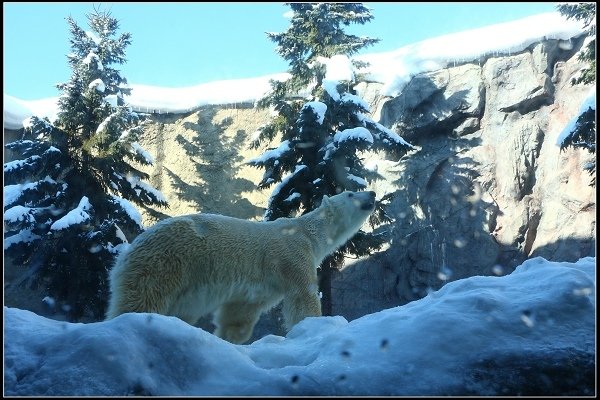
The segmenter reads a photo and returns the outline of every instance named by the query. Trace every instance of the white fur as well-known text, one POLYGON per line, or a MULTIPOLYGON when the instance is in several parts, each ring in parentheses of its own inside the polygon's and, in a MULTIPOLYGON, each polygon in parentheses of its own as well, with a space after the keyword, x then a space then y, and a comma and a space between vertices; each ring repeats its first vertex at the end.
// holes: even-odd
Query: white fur
POLYGON ((283 312, 288 329, 305 317, 321 315, 316 269, 323 259, 342 245, 357 232, 373 210, 374 192, 344 192, 330 198, 325 196, 320 207, 298 218, 283 218, 267 222, 258 222, 211 214, 198 214, 174 217, 161 221, 138 236, 127 251, 120 254, 110 274, 110 297, 107 319, 128 312, 151 312, 176 316, 194 325, 201 316, 213 312, 217 335, 234 343, 242 343, 249 339, 260 314, 284 300, 283 312))

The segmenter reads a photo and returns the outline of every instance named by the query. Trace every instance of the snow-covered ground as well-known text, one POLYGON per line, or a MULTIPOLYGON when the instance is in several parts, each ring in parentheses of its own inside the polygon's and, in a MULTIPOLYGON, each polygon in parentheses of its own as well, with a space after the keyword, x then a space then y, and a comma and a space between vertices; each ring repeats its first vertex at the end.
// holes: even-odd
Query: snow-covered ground
POLYGON ((85 324, 50 320, 28 311, 4 307, 4 394, 11 396, 162 395, 166 396, 213 395, 241 396, 246 395, 458 395, 593 395, 595 371, 595 258, 587 257, 575 262, 549 262, 540 257, 528 260, 507 276, 476 276, 451 282, 426 297, 402 306, 371 314, 350 322, 339 316, 308 318, 299 323, 284 337, 269 335, 249 345, 233 345, 199 328, 193 327, 176 318, 152 314, 125 314, 109 321, 85 324))
MULTIPOLYGON (((556 12, 537 15, 514 21, 448 35, 415 43, 390 52, 366 54, 355 58, 372 64, 364 72, 369 80, 384 83, 382 93, 391 96, 397 95, 411 78, 418 73, 436 70, 457 63, 472 61, 488 55, 508 54, 521 51, 531 44, 546 38, 567 40, 580 35, 584 32, 580 22, 566 19, 556 12)), ((255 101, 264 95, 270 88, 269 79, 282 80, 287 78, 286 72, 257 78, 217 81, 186 88, 169 88, 132 84, 132 94, 126 99, 135 111, 183 113, 208 104, 231 104, 255 101)), ((34 114, 42 117, 47 116, 52 121, 57 111, 56 98, 51 98, 27 102, 4 93, 4 127, 10 129, 21 129, 24 120, 34 114)), ((328 62, 322 59, 328 66, 328 71, 338 80, 340 74, 348 75, 348 63, 344 57, 334 57, 328 62)))

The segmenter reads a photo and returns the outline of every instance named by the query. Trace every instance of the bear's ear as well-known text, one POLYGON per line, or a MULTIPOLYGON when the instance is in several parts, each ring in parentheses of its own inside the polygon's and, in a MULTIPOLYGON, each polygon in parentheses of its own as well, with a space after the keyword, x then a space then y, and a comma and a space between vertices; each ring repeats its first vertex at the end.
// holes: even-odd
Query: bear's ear
POLYGON ((329 197, 326 195, 324 195, 321 202, 321 206, 329 205, 330 203, 329 197))

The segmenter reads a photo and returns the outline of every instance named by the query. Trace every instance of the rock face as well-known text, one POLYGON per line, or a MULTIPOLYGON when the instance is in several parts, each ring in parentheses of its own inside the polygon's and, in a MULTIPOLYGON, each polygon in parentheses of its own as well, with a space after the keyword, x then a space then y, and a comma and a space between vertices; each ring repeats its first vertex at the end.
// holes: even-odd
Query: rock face
MULTIPOLYGON (((575 55, 584 40, 580 38, 569 42, 550 40, 535 44, 517 54, 492 57, 415 76, 396 98, 382 97, 377 83, 361 83, 356 90, 370 105, 376 120, 396 131, 419 148, 395 164, 374 154, 369 156, 385 179, 371 185, 380 197, 392 191, 396 194, 388 210, 396 222, 389 228, 392 240, 386 249, 368 258, 349 262, 333 279, 333 312, 349 319, 420 298, 450 281, 474 275, 505 275, 527 258, 539 255, 550 260, 575 261, 581 257, 595 254, 595 188, 589 186, 590 176, 581 167, 593 156, 582 150, 559 151, 556 139, 567 122, 576 114, 588 87, 570 85, 570 81, 582 68, 575 55)), ((249 150, 252 133, 269 118, 268 111, 250 107, 210 106, 185 115, 153 115, 140 143, 155 159, 155 165, 144 169, 151 175, 151 183, 168 198, 170 209, 141 209, 146 227, 165 217, 197 212, 219 213, 247 219, 261 219, 271 190, 254 190, 264 172, 243 164, 266 149, 249 150)), ((255 339, 267 333, 281 333, 276 310, 261 319, 255 331, 255 339)), ((9 299, 5 296, 6 306, 32 309, 9 299)))
POLYGON ((589 186, 590 176, 581 167, 592 155, 575 149, 560 153, 555 140, 568 121, 575 114, 588 88, 571 86, 570 80, 582 68, 573 54, 582 42, 578 40, 570 46, 558 41, 543 41, 518 54, 494 58, 415 76, 400 95, 378 104, 382 124, 395 130, 421 149, 385 170, 387 189, 397 194, 389 210, 396 218, 390 248, 367 259, 356 262, 342 270, 334 280, 334 312, 351 319, 374 311, 380 307, 402 304, 424 296, 431 290, 440 288, 445 282, 474 275, 505 275, 525 259, 533 256, 572 261, 587 255, 595 255, 595 189, 589 186))
POLYGON ((153 115, 140 141, 141 145, 154 156, 155 162, 153 166, 141 168, 151 175, 150 183, 164 194, 170 205, 169 209, 153 209, 147 208, 143 214, 143 224, 148 227, 164 217, 200 212, 223 214, 245 219, 261 219, 270 193, 269 191, 257 191, 256 186, 262 176, 262 171, 243 164, 248 160, 261 154, 264 149, 249 150, 250 137, 268 117, 268 110, 259 110, 247 105, 238 107, 208 106, 186 115, 153 115))

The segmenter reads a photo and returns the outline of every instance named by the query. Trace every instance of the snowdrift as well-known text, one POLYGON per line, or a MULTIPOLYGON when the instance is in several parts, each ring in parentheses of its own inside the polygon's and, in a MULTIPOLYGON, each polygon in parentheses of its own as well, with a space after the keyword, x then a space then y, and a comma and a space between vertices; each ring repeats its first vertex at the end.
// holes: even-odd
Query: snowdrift
POLYGON ((146 313, 122 315, 110 321, 85 324, 49 320, 28 311, 4 307, 5 351, 4 394, 12 396, 86 396, 161 395, 165 396, 370 395, 428 396, 441 395, 593 395, 595 391, 595 258, 587 257, 575 262, 549 262, 542 258, 530 259, 505 276, 476 276, 451 282, 420 300, 359 318, 350 322, 339 316, 308 318, 299 323, 284 337, 269 335, 249 345, 233 345, 176 318, 146 313))

